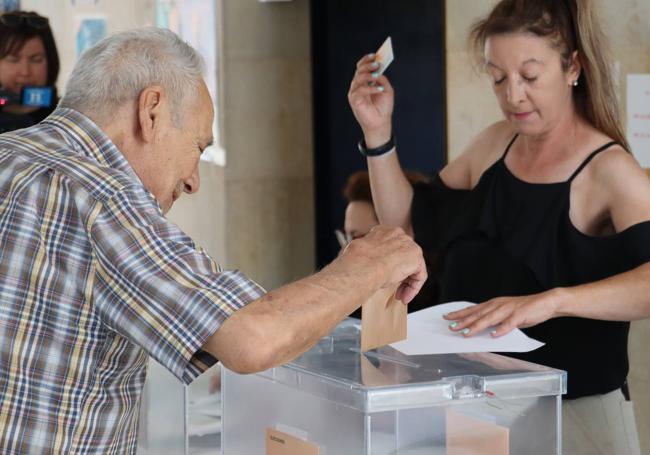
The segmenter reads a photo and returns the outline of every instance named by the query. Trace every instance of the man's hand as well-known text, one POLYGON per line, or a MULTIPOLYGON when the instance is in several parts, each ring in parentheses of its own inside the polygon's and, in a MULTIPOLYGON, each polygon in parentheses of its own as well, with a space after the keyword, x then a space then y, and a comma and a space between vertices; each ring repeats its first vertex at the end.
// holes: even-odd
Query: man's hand
POLYGON ((399 285, 395 297, 404 303, 409 303, 417 294, 428 277, 421 249, 401 228, 389 228, 382 226, 376 226, 365 236, 351 242, 346 248, 340 258, 348 267, 376 267, 377 285, 382 288, 399 285))
POLYGON ((557 316, 558 301, 560 290, 555 289, 542 293, 519 297, 501 297, 490 300, 481 304, 446 314, 443 318, 452 321, 449 326, 452 331, 459 332, 466 336, 471 336, 491 327, 490 336, 497 337, 504 335, 516 328, 524 328, 536 325, 557 316))

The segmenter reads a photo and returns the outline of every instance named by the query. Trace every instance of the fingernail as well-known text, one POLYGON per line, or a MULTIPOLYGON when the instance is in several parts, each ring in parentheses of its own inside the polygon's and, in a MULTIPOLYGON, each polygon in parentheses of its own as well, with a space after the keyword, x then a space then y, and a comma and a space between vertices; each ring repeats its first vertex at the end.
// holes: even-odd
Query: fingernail
POLYGON ((490 333, 492 336, 495 336, 497 332, 497 330, 491 330, 490 333))
POLYGON ((377 91, 381 92, 385 92, 383 91, 385 90, 383 86, 378 86, 377 89, 377 91))
POLYGON ((375 54, 376 53, 370 53, 366 55, 370 58, 374 58, 375 54))
POLYGON ((450 323, 449 326, 450 328, 454 328, 458 326, 458 323, 455 321, 454 321, 450 323))
POLYGON ((379 67, 379 63, 377 62, 373 62, 371 66, 374 68, 378 68, 379 67))
POLYGON ((461 333, 464 335, 468 335, 470 332, 470 328, 466 328, 461 331, 461 333))
POLYGON ((379 73, 377 72, 373 72, 372 74, 371 72, 371 77, 373 78, 377 78, 379 75, 379 73))

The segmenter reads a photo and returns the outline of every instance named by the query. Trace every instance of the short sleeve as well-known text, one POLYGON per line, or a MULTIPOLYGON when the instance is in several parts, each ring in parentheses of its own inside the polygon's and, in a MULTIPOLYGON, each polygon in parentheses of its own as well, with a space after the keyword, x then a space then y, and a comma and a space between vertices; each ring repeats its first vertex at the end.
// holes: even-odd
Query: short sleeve
POLYGON ((645 221, 629 227, 624 231, 619 233, 623 247, 619 255, 627 258, 628 263, 622 266, 630 269, 635 268, 650 261, 650 221, 645 221))
POLYGON ((650 261, 650 221, 641 222, 615 234, 599 237, 588 236, 578 231, 567 218, 566 226, 569 233, 562 236, 557 248, 560 259, 558 265, 559 275, 567 279, 560 284, 566 286, 586 283, 629 271, 650 261))
POLYGON ((215 361, 201 349, 209 337, 238 309, 265 294, 263 289, 238 271, 221 271, 217 263, 176 226, 165 219, 150 194, 140 188, 121 191, 99 207, 89 229, 93 250, 93 259, 95 278, 92 291, 95 309, 103 323, 142 348, 184 383, 189 383, 215 361))

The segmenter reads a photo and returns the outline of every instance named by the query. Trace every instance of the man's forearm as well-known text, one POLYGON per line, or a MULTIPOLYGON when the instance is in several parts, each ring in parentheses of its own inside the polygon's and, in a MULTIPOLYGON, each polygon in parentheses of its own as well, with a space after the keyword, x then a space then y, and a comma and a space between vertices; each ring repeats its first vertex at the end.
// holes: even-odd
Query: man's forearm
POLYGON ((355 270, 335 262, 316 274, 272 291, 238 311, 228 319, 206 345, 207 350, 221 360, 227 367, 243 373, 263 370, 289 361, 308 349, 335 327, 337 323, 357 308, 375 292, 380 285, 371 268, 363 267, 355 270))

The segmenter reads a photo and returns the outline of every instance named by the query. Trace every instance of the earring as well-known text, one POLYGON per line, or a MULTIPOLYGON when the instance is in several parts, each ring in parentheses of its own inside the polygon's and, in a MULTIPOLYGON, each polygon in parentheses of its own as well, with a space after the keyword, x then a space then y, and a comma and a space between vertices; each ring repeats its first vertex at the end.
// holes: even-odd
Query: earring
POLYGON ((574 87, 578 86, 578 81, 577 79, 572 82, 572 86, 574 87))

